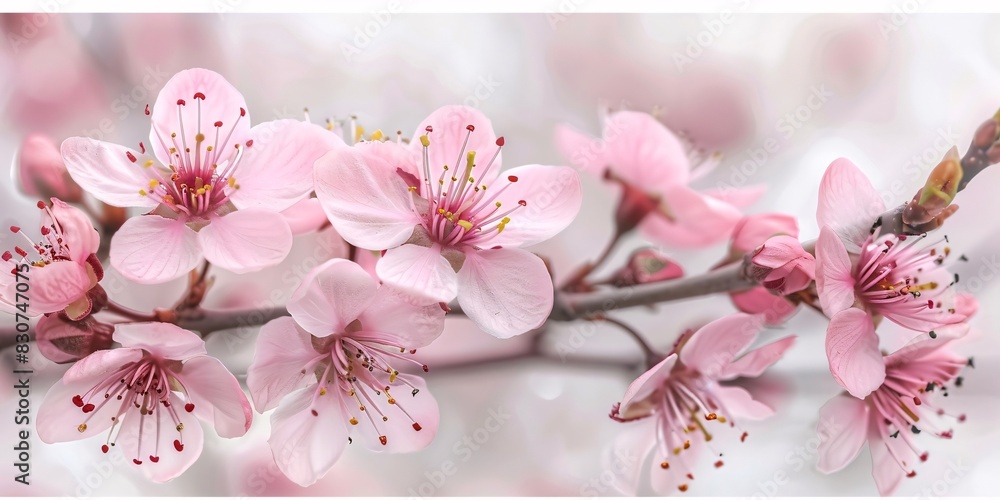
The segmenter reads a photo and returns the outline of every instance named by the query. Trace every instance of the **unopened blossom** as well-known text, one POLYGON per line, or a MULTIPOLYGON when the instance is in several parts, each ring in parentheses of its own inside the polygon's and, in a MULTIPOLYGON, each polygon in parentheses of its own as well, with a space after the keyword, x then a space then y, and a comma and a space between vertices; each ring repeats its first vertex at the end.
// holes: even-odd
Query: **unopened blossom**
POLYGON ((119 448, 133 466, 150 479, 161 483, 177 477, 195 462, 203 450, 204 434, 199 418, 214 427, 220 437, 231 438, 244 435, 251 425, 252 409, 237 380, 219 360, 206 354, 204 341, 194 333, 166 323, 117 324, 113 337, 123 348, 98 351, 75 363, 48 392, 38 412, 37 427, 39 438, 46 443, 73 441, 103 434, 107 436, 99 447, 104 454, 119 448))
POLYGON ((831 318, 827 332, 826 347, 831 372, 836 380, 855 397, 863 398, 882 384, 885 371, 874 326, 882 317, 916 332, 925 332, 964 319, 955 309, 953 284, 956 277, 943 266, 952 253, 946 237, 928 239, 926 234, 911 236, 880 233, 878 228, 871 230, 872 222, 885 210, 881 198, 865 176, 846 159, 838 159, 831 164, 824 176, 820 187, 818 219, 822 229, 816 244, 816 272, 817 290, 823 311, 831 318))
POLYGON ((25 195, 47 198, 55 197, 67 202, 75 203, 82 200, 82 190, 72 179, 67 170, 60 153, 58 144, 50 137, 39 134, 25 136, 18 154, 18 178, 21 190, 25 195))
POLYGON ((621 287, 644 283, 649 283, 680 278, 684 275, 683 269, 673 260, 652 248, 645 248, 634 251, 629 258, 628 263, 609 280, 614 286, 621 287))
POLYGON ((884 382, 862 400, 844 393, 836 396, 826 403, 820 411, 819 431, 820 435, 818 470, 828 474, 836 472, 853 462, 867 441, 872 459, 872 473, 880 495, 890 495, 897 489, 904 477, 915 477, 919 464, 927 460, 929 454, 918 443, 924 434, 946 439, 952 439, 954 422, 965 422, 965 414, 951 415, 939 404, 944 401, 935 397, 940 393, 947 395, 950 385, 961 386, 960 372, 970 361, 950 351, 949 341, 965 334, 968 325, 956 324, 940 329, 935 337, 925 336, 884 357, 885 375, 884 382))
POLYGON ((695 190, 689 185, 711 171, 720 162, 717 154, 705 159, 694 158, 699 162, 696 169, 683 141, 654 117, 646 113, 630 111, 620 111, 607 116, 601 138, 591 137, 564 124, 556 128, 556 145, 575 167, 623 186, 623 195, 619 208, 618 225, 637 225, 644 236, 654 241, 678 247, 694 248, 707 246, 725 240, 741 217, 740 210, 754 203, 764 192, 763 185, 742 188, 695 190))
MULTIPOLYGON (((793 216, 779 213, 762 213, 744 216, 735 226, 731 235, 729 255, 715 267, 744 261, 746 255, 753 252, 771 237, 782 235, 797 238, 799 233, 797 222, 793 216)), ((773 293, 762 286, 756 286, 746 290, 729 292, 730 299, 739 311, 754 314, 763 314, 767 324, 772 325, 781 324, 796 311, 796 306, 782 295, 773 293)))
POLYGON ((484 331, 502 338, 520 334, 540 325, 552 310, 553 290, 550 274, 540 257, 519 248, 547 240, 569 225, 580 209, 582 196, 578 174, 569 167, 527 165, 500 172, 501 151, 505 138, 495 136, 490 121, 476 109, 460 106, 446 106, 435 111, 421 123, 410 146, 389 142, 367 142, 333 151, 316 162, 316 193, 336 230, 351 244, 368 250, 387 250, 376 266, 378 276, 385 282, 435 301, 447 302, 457 298, 462 310, 484 331))
POLYGON ((35 242, 18 226, 11 226, 8 230, 23 239, 22 243, 2 252, 2 272, 0 276, 0 301, 7 309, 26 304, 28 310, 20 312, 35 315, 62 312, 69 320, 81 320, 92 312, 95 299, 101 301, 107 297, 97 284, 103 278, 103 268, 95 255, 100 243, 100 236, 86 215, 80 210, 67 204, 56 198, 52 198, 50 207, 39 200, 38 207, 41 211, 40 240, 35 242), (28 291, 21 294, 23 298, 18 298, 18 272, 23 276, 19 281, 29 280, 28 291), (18 270, 23 266, 29 266, 27 272, 18 270))
POLYGON ((278 318, 264 325, 258 338, 254 361, 248 369, 247 382, 257 411, 263 412, 278 408, 271 416, 271 434, 269 442, 275 462, 285 476, 304 487, 322 478, 333 466, 350 442, 359 439, 362 445, 374 451, 407 452, 423 449, 435 436, 439 419, 437 404, 420 377, 399 372, 402 366, 427 367, 407 357, 439 336, 444 328, 444 310, 437 304, 421 305, 388 285, 380 286, 359 264, 343 259, 333 259, 311 270, 287 304, 291 317, 278 318))
POLYGON ((128 219, 112 239, 110 257, 112 265, 128 278, 144 283, 162 283, 185 274, 196 266, 203 257, 216 266, 238 273, 252 272, 279 263, 289 252, 292 242, 292 230, 280 213, 306 197, 312 189, 312 162, 343 142, 321 127, 296 120, 276 120, 251 127, 244 97, 219 74, 203 69, 191 69, 175 74, 161 90, 152 109, 145 108, 152 121, 148 147, 140 141, 138 150, 83 137, 70 138, 63 142, 62 153, 74 181, 103 202, 118 207, 139 207, 150 211, 145 215, 128 219))
POLYGON ((805 251, 797 238, 785 235, 779 235, 768 239, 749 256, 748 274, 766 289, 780 295, 787 295, 805 289, 815 278, 815 259, 812 254, 805 251))
MULTIPOLYGON (((764 325, 760 317, 737 313, 709 323, 692 334, 683 336, 672 353, 633 382, 628 388, 621 402, 612 409, 611 419, 627 423, 627 428, 612 445, 611 456, 637 457, 625 463, 605 464, 616 476, 613 486, 624 494, 635 495, 646 458, 651 454, 650 477, 654 491, 661 495, 676 491, 687 491, 696 474, 695 462, 713 436, 745 440, 748 434, 737 426, 741 419, 757 420, 773 415, 773 409, 755 399, 742 387, 721 383, 739 377, 757 377, 780 358, 794 342, 794 337, 786 337, 753 350, 747 350, 764 325)), ((715 456, 714 467, 723 467, 724 461, 715 456)), ((719 450, 719 444, 713 441, 710 456, 719 450)))
POLYGON ((35 327, 35 338, 39 352, 48 359, 56 363, 66 363, 78 360, 100 350, 110 349, 113 344, 113 336, 114 327, 96 320, 93 316, 89 316, 79 321, 67 321, 58 315, 48 315, 40 318, 35 327))

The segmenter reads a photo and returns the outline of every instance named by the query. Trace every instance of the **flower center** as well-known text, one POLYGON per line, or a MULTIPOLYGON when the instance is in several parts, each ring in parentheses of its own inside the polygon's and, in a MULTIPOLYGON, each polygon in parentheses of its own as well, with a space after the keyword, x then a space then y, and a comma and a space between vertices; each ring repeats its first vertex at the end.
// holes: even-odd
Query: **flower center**
MULTIPOLYGON (((14 234, 22 236, 27 243, 27 247, 33 250, 38 257, 37 259, 29 258, 30 252, 19 246, 15 246, 13 255, 10 250, 4 251, 0 257, 5 262, 13 261, 17 265, 26 263, 36 267, 41 267, 58 260, 70 260, 70 250, 68 242, 63 239, 64 232, 48 206, 40 200, 36 205, 48 216, 49 224, 41 226, 40 230, 43 240, 35 242, 17 226, 10 226, 10 231, 14 234), (20 259, 14 258, 15 253, 20 259)), ((16 265, 11 273, 16 275, 16 265)))
POLYGON ((195 406, 187 395, 187 391, 171 369, 155 358, 147 355, 138 361, 128 363, 110 374, 84 394, 73 396, 72 401, 86 416, 77 428, 80 433, 87 431, 87 423, 107 405, 118 405, 117 409, 110 418, 113 422, 102 450, 105 454, 115 445, 125 418, 140 418, 138 440, 133 463, 141 465, 146 456, 153 464, 160 460, 159 441, 162 432, 175 432, 177 436, 173 443, 176 453, 184 450, 183 424, 181 415, 172 403, 178 401, 175 391, 184 395, 183 401, 188 401, 184 406, 184 410, 189 413, 193 411, 195 406), (143 436, 148 419, 152 420, 154 436, 143 436), (144 438, 154 440, 151 453, 144 453, 144 438))
MULTIPOLYGON (((892 316, 923 320, 930 320, 941 312, 944 304, 940 297, 954 282, 944 285, 935 279, 934 270, 943 266, 945 260, 951 253, 946 237, 934 243, 926 245, 920 244, 926 237, 926 233, 918 237, 908 237, 904 235, 889 235, 879 238, 877 234, 869 236, 862 248, 856 271, 856 291, 863 302, 876 312, 892 316)), ((953 314, 954 308, 947 311, 953 314)))
MULTIPOLYGON (((139 189, 139 194, 150 198, 168 207, 180 215, 189 216, 202 216, 217 210, 228 201, 229 195, 239 187, 234 174, 246 149, 238 143, 228 147, 237 124, 247 113, 242 107, 227 133, 223 131, 224 121, 214 121, 211 143, 201 128, 201 104, 206 98, 205 93, 197 92, 193 97, 197 106, 198 114, 193 144, 189 144, 182 111, 187 104, 183 99, 176 100, 179 131, 169 131, 168 141, 154 123, 152 127, 162 148, 170 153, 170 162, 165 169, 155 166, 154 160, 147 160, 142 166, 148 176, 148 185, 139 189)), ((132 163, 137 163, 137 159, 130 151, 125 154, 132 163)), ((245 146, 251 148, 253 141, 248 140, 245 146)), ((145 154, 145 147, 140 141, 140 149, 145 154)), ((148 104, 144 114, 150 116, 148 104)))
MULTIPOLYGON (((496 190, 488 191, 488 186, 482 181, 492 169, 504 143, 503 136, 496 140, 497 149, 486 166, 477 168, 475 151, 466 151, 471 135, 476 127, 468 124, 466 138, 456 160, 454 170, 445 164, 438 179, 432 179, 428 153, 430 145, 429 135, 434 130, 429 125, 426 129, 427 133, 419 138, 423 147, 422 160, 423 189, 420 194, 429 202, 424 222, 425 227, 433 240, 444 245, 457 246, 472 245, 478 247, 502 232, 511 219, 509 215, 528 204, 522 199, 514 207, 506 207, 498 198, 505 190, 518 181, 517 176, 508 176, 509 183, 496 190), (465 165, 464 170, 459 171, 458 167, 464 159, 465 165)), ((410 185, 409 190, 415 192, 420 188, 410 185)))

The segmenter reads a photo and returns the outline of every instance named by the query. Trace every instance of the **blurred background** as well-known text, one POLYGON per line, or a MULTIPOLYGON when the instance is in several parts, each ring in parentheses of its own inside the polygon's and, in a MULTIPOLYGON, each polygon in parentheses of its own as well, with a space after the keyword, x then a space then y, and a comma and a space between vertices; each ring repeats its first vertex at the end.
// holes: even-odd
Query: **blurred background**
MULTIPOLYGON (((149 124, 142 110, 174 72, 194 66, 217 70, 245 94, 254 123, 286 117, 342 120, 354 114, 366 129, 410 134, 420 120, 440 105, 462 103, 482 109, 506 140, 506 167, 529 163, 567 164, 553 145, 553 127, 563 122, 598 135, 600 109, 657 110, 660 119, 702 148, 724 153, 722 165, 696 185, 701 188, 767 184, 769 193, 746 213, 781 211, 798 216, 803 240, 816 238, 815 208, 819 180, 830 161, 844 155, 865 171, 890 206, 908 200, 951 145, 967 148, 973 129, 1000 107, 1000 36, 996 16, 896 13, 855 15, 751 14, 740 1, 724 12, 658 15, 578 14, 571 0, 547 14, 469 15, 411 14, 395 2, 369 14, 341 15, 170 14, 164 15, 17 14, 0 16, 0 158, 11 161, 11 175, 0 187, 2 225, 35 223, 37 199, 18 188, 17 152, 26 135, 39 132, 60 141, 76 134, 131 145, 147 137, 149 124)), ((102 455, 93 441, 55 445, 33 442, 31 490, 3 478, 2 493, 66 496, 119 495, 612 495, 600 458, 622 426, 606 416, 638 372, 627 365, 641 356, 634 344, 617 329, 582 322, 552 325, 544 345, 554 360, 487 361, 529 349, 525 339, 494 340, 462 319, 450 319, 445 335, 421 355, 432 365, 427 381, 441 408, 441 428, 432 446, 410 455, 375 454, 353 445, 321 482, 304 490, 286 480, 272 463, 267 443, 269 418, 258 416, 246 437, 227 441, 207 434, 204 454, 186 474, 165 485, 150 484, 128 468, 120 455, 102 455), (598 364, 560 363, 560 353, 622 361, 598 364)), ((727 458, 721 470, 703 462, 688 495, 876 495, 867 450, 842 473, 826 477, 815 472, 817 410, 839 390, 828 371, 823 348, 825 319, 801 309, 786 325, 765 332, 764 340, 795 333, 799 342, 767 375, 754 382, 755 394, 778 411, 769 421, 743 423, 751 435, 745 443, 717 443, 727 458)), ((969 258, 953 268, 963 276, 959 288, 976 294, 983 305, 973 323, 974 334, 956 348, 977 361, 947 403, 952 412, 969 414, 950 442, 921 435, 931 457, 898 492, 907 495, 966 495, 993 492, 1000 459, 1000 401, 997 396, 999 342, 993 329, 1000 319, 1000 224, 993 204, 1000 168, 982 173, 956 200, 961 209, 945 226, 954 248, 969 258)), ((297 238, 294 251, 281 266, 237 279, 221 269, 206 306, 250 307, 286 300, 291 291, 285 284, 344 249, 333 235, 321 233, 297 238)), ((615 194, 598 180, 584 176, 585 203, 578 219, 558 237, 531 249, 550 258, 559 277, 595 256, 611 233, 615 194)), ((616 316, 636 326, 658 347, 666 350, 683 330, 736 310, 720 295, 622 312, 616 316)), ((112 272, 104 281, 115 300, 137 309, 170 306, 184 290, 183 280, 159 286, 130 285, 112 272)), ((209 350, 240 374, 251 359, 255 328, 213 334, 209 350)), ((663 248, 691 275, 705 271, 726 254, 725 243, 697 252, 663 248)), ((45 389, 66 369, 34 356, 33 401, 37 409, 45 389)), ((605 275, 645 242, 634 236, 620 245, 605 275)), ((5 378, 0 412, 7 416, 16 406, 5 378)), ((4 447, 5 464, 13 462, 13 452, 4 447)))

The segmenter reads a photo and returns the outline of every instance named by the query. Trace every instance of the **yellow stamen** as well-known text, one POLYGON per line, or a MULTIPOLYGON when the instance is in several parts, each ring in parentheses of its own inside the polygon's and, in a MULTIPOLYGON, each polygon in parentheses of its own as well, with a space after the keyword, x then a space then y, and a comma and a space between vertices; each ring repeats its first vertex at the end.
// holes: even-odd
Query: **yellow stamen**
POLYGON ((154 161, 152 160, 148 160, 143 164, 144 168, 148 168, 152 166, 154 163, 154 161))
POLYGON ((358 420, 356 418, 352 417, 349 421, 352 425, 356 425, 358 424, 358 420))
POLYGON ((78 425, 78 431, 82 433, 86 431, 87 430, 87 426, 85 423, 78 425))
POLYGON ((143 196, 147 196, 148 193, 143 189, 140 189, 139 192, 140 195, 143 196))
POLYGON ((399 374, 399 372, 395 370, 394 369, 390 375, 390 380, 389 378, 390 383, 393 383, 396 379, 396 378, 399 374))
POLYGON ((151 190, 156 188, 161 183, 156 179, 150 179, 149 182, 149 187, 151 190))
POLYGON ((472 226, 472 223, 468 221, 464 220, 460 220, 456 222, 456 224, 462 227, 467 231, 471 230, 472 226))
POLYGON ((236 181, 234 177, 230 177, 229 179, 228 177, 227 183, 230 187, 234 187, 235 185, 235 181, 236 181))
POLYGON ((380 141, 384 136, 383 132, 379 129, 376 130, 376 131, 372 133, 371 138, 372 141, 380 141))
POLYGON ((423 147, 428 147, 430 143, 429 138, 426 134, 421 136, 420 137, 420 141, 423 147))
POLYGON ((320 396, 325 395, 327 394, 327 390, 325 388, 321 388, 320 391, 320 396))

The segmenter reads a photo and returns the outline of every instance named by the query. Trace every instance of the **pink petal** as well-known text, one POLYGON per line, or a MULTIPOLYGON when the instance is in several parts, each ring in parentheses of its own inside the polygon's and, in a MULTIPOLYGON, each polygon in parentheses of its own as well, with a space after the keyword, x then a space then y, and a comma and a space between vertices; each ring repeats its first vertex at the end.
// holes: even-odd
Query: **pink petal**
POLYGON ((243 436, 250 427, 253 416, 251 406, 239 383, 233 375, 218 359, 205 355, 188 358, 177 375, 181 382, 185 386, 190 402, 195 404, 194 412, 201 419, 213 423, 219 437, 230 438, 243 436))
POLYGON ((196 266, 201 259, 202 253, 198 240, 198 235, 181 221, 153 215, 143 215, 129 218, 112 238, 110 256, 111 265, 128 279, 147 284, 163 283, 184 275, 196 266))
POLYGON ((749 392, 744 388, 736 386, 721 386, 714 391, 720 402, 727 412, 734 417, 753 420, 759 420, 769 417, 774 414, 774 410, 762 403, 753 399, 749 392))
POLYGON ((315 161, 336 147, 346 147, 340 138, 319 126, 298 120, 284 119, 259 124, 250 130, 251 145, 246 148, 242 159, 234 174, 240 186, 229 198, 239 209, 258 208, 276 212, 283 211, 304 198, 313 190, 315 161))
POLYGON ((797 310, 796 306, 783 297, 773 294, 764 288, 759 286, 740 292, 730 293, 730 297, 735 307, 742 312, 753 314, 763 314, 765 325, 780 325, 797 310))
POLYGON ((161 141, 167 141, 166 148, 171 147, 170 138, 171 133, 177 133, 177 143, 183 145, 182 138, 194 152, 195 137, 200 131, 206 138, 206 144, 214 144, 215 133, 219 131, 220 141, 218 149, 221 155, 218 164, 232 156, 235 144, 244 144, 250 137, 250 118, 248 114, 246 101, 237 89, 216 72, 199 68, 178 72, 164 85, 151 109, 152 128, 149 141, 157 158, 165 165, 175 163, 161 141), (180 107, 180 114, 183 120, 183 136, 178 114, 178 100, 185 100, 185 105, 180 107), (200 102, 200 113, 198 100, 194 97, 196 93, 202 93, 206 98, 200 102), (221 144, 231 130, 232 135, 226 145, 221 144), (220 120, 224 125, 217 129, 214 124, 220 120))
POLYGON ((284 218, 279 214, 259 209, 246 209, 233 212, 220 218, 215 218, 198 233, 198 239, 206 259, 213 264, 238 274, 253 272, 278 264, 286 257, 291 249, 293 238, 291 230, 284 218))
MULTIPOLYGON (((652 419, 649 419, 617 426, 622 428, 611 444, 602 454, 602 469, 610 472, 610 481, 606 484, 623 495, 632 496, 637 495, 642 469, 647 457, 657 442, 655 424, 652 419)), ((595 489, 592 496, 597 496, 605 492, 595 489)))
POLYGON ((869 445, 872 461, 872 474, 880 495, 889 496, 894 493, 908 472, 901 468, 889 449, 889 440, 882 438, 875 428, 878 424, 874 418, 870 420, 869 445))
POLYGON ((865 401, 844 394, 840 394, 831 399, 820 409, 818 458, 817 469, 825 474, 829 474, 840 471, 854 460, 867 440, 868 435, 869 407, 865 401))
POLYGON ((747 208, 760 200, 767 190, 767 186, 763 184, 758 184, 742 188, 707 189, 703 192, 707 195, 729 204, 740 209, 747 208))
POLYGON ((62 143, 61 150, 68 172, 76 183, 99 200, 111 205, 121 207, 154 207, 157 203, 148 197, 140 194, 140 189, 148 189, 149 177, 142 166, 153 157, 131 150, 126 147, 82 137, 70 137, 62 143), (136 158, 136 163, 129 160, 127 153, 136 158))
POLYGON ((871 319, 863 310, 851 308, 834 315, 829 324, 826 337, 826 351, 831 372, 838 383, 854 396, 862 399, 879 387, 885 379, 885 364, 878 348, 878 339, 871 319))
POLYGON ((885 211, 884 201, 868 179, 854 164, 845 158, 838 158, 827 169, 820 184, 817 220, 820 227, 829 226, 840 238, 849 252, 856 253, 868 235, 878 216, 885 211))
POLYGON ((385 282, 415 296, 423 296, 434 302, 448 302, 456 297, 459 284, 454 270, 448 260, 443 257, 439 246, 426 247, 414 244, 406 244, 399 247, 388 250, 376 265, 377 275, 385 282))
POLYGON ((653 409, 644 400, 656 390, 663 387, 664 382, 669 378, 671 371, 675 365, 678 358, 677 353, 673 353, 664 359, 641 375, 629 385, 620 403, 619 416, 626 420, 649 415, 653 409))
POLYGON ((204 340, 194 333, 169 323, 151 322, 147 323, 122 323, 115 325, 113 340, 129 348, 142 349, 163 359, 182 361, 192 357, 206 354, 204 340))
POLYGON ((268 440, 275 463, 284 475, 301 486, 308 486, 316 482, 332 468, 347 446, 349 431, 346 423, 350 418, 338 395, 331 393, 313 398, 316 392, 314 384, 287 397, 271 416, 271 434, 268 440), (316 410, 315 415, 309 410, 316 410))
POLYGON ((54 196, 73 202, 79 202, 82 198, 82 190, 69 176, 57 143, 50 137, 43 134, 33 133, 24 137, 18 155, 17 180, 22 193, 32 197, 54 196))
POLYGON ((367 331, 378 334, 371 337, 374 342, 376 338, 388 338, 409 349, 423 348, 440 336, 444 329, 445 317, 444 311, 438 303, 427 304, 423 297, 415 297, 384 283, 378 290, 372 302, 359 316, 364 331, 356 333, 356 337, 365 338, 367 331))
POLYGON ((758 377, 769 367, 779 360, 784 354, 795 342, 795 336, 788 336, 748 352, 735 361, 729 364, 720 376, 720 380, 728 380, 739 377, 758 377))
MULTIPOLYGON (((53 362, 61 364, 79 360, 103 349, 110 349, 112 345, 111 335, 112 327, 91 321, 81 322, 64 320, 58 315, 54 314, 40 317, 35 328, 36 335, 35 339, 38 350, 43 356, 53 362)), ((116 349, 113 351, 124 351, 124 349, 116 349)))
POLYGON ((375 298, 377 287, 376 283, 358 264, 342 259, 332 259, 310 271, 288 301, 287 308, 298 325, 315 336, 322 337, 344 332, 348 324, 356 320, 375 298))
MULTIPOLYGON (((42 314, 60 311, 82 297, 91 287, 90 278, 84 266, 77 262, 71 261, 56 261, 41 267, 33 267, 30 272, 30 288, 27 294, 29 307, 32 313, 42 314)), ((16 283, 10 283, 4 295, 11 299, 16 299, 16 283)))
POLYGON ((468 136, 468 143, 465 148, 465 152, 476 151, 477 155, 476 163, 479 174, 475 176, 478 183, 491 186, 499 174, 502 160, 502 153, 498 156, 485 176, 481 173, 498 148, 496 144, 497 137, 489 119, 478 109, 466 106, 448 105, 437 109, 419 124, 412 137, 410 148, 419 154, 423 149, 418 138, 426 133, 425 128, 431 126, 434 131, 428 134, 430 142, 428 154, 432 182, 436 182, 443 172, 442 166, 447 165, 451 168, 458 167, 464 169, 466 160, 465 154, 458 157, 468 136), (467 128, 471 124, 475 129, 470 135, 467 128))
POLYGON ((524 333, 539 326, 546 320, 553 306, 553 287, 549 273, 543 261, 535 255, 517 248, 504 248, 468 253, 465 262, 458 274, 458 301, 466 315, 482 330, 498 338, 507 338, 524 333))
MULTIPOLYGON (((129 467, 133 467, 145 477, 155 482, 165 482, 180 476, 199 458, 204 446, 204 432, 199 422, 193 418, 186 418, 184 411, 180 413, 183 425, 183 451, 176 451, 174 443, 179 437, 175 429, 176 425, 167 411, 156 411, 144 416, 139 414, 139 410, 134 408, 123 418, 121 432, 116 439, 117 447, 124 455, 129 467), (142 433, 142 448, 139 447, 139 433, 141 427, 142 433), (138 465, 134 463, 133 459, 142 461, 138 465), (158 457, 155 462, 150 456, 158 457), (158 435, 157 426, 161 429, 158 435)), ((180 404, 180 400, 173 398, 173 403, 180 404)))
POLYGON ((667 191, 670 187, 687 184, 691 168, 684 144, 666 127, 649 114, 631 111, 621 111, 611 115, 605 124, 602 138, 607 148, 605 158, 611 166, 611 170, 625 181, 645 191, 654 193, 667 191))
POLYGON ((391 170, 396 171, 398 176, 400 169, 406 177, 411 175, 416 187, 423 187, 420 181, 422 174, 422 152, 414 150, 412 146, 388 141, 384 142, 372 141, 365 141, 352 146, 367 158, 377 158, 385 162, 391 170))
POLYGON ((319 356, 312 344, 312 335, 297 325, 292 317, 282 317, 271 321, 261 327, 256 343, 254 358, 247 370, 247 384, 256 409, 262 413, 277 407, 282 398, 294 391, 303 387, 311 379, 315 379, 313 372, 301 373, 304 367, 319 356))
POLYGON ((855 301, 855 283, 852 270, 853 266, 842 241, 833 230, 824 226, 816 243, 816 282, 820 303, 825 314, 830 317, 839 312, 851 307, 855 301))
POLYGON ((680 185, 671 187, 664 192, 663 202, 672 220, 661 214, 654 212, 644 218, 639 227, 645 237, 656 242, 683 248, 699 248, 726 240, 742 215, 735 207, 711 197, 695 191, 685 186, 680 185))
POLYGON ((294 236, 312 233, 318 230, 329 223, 321 204, 317 198, 306 198, 294 204, 281 212, 289 226, 294 236))
POLYGON ((946 382, 957 375, 963 365, 963 359, 952 353, 944 347, 954 340, 965 336, 969 332, 970 326, 964 323, 958 323, 934 329, 935 338, 930 338, 928 334, 920 334, 914 339, 885 358, 886 367, 893 367, 897 372, 921 379, 926 378, 928 373, 934 373, 939 381, 946 382))
MULTIPOLYGON (((50 209, 56 223, 61 230, 64 246, 68 247, 71 253, 71 260, 82 263, 86 260, 89 255, 96 253, 100 244, 100 235, 94 227, 87 215, 80 210, 63 202, 56 198, 51 198, 52 205, 50 209)), ((44 226, 52 222, 46 220, 44 226)))
POLYGON ((106 375, 118 369, 131 362, 135 362, 142 358, 143 354, 140 349, 127 347, 97 351, 79 360, 68 369, 63 376, 63 383, 70 384, 106 375))
POLYGON ((507 177, 497 183, 495 187, 505 191, 495 200, 502 204, 500 210, 504 211, 517 207, 520 201, 525 201, 526 205, 519 208, 510 215, 510 221, 502 232, 489 241, 489 245, 512 246, 529 246, 551 238, 568 226, 576 218, 582 203, 582 191, 579 176, 572 168, 536 165, 526 165, 503 172, 507 177), (518 179, 511 183, 509 179, 518 179))
POLYGON ((742 253, 749 253, 773 236, 782 234, 797 238, 799 231, 795 216, 779 213, 763 213, 744 216, 732 231, 731 247, 734 251, 742 253))
POLYGON ((563 157, 569 161, 570 165, 582 171, 595 175, 600 175, 607 165, 604 156, 605 148, 603 143, 596 138, 582 132, 567 124, 557 124, 555 128, 555 145, 563 157))
POLYGON ((653 457, 649 464, 651 486, 654 493, 663 497, 676 494, 682 485, 694 486, 698 484, 687 475, 704 474, 708 472, 697 471, 698 460, 702 454, 705 447, 704 442, 699 438, 691 439, 691 446, 680 454, 671 454, 664 458, 660 450, 654 451, 653 457), (665 470, 661 465, 665 460, 670 466, 665 470))
MULTIPOLYGON (((357 411, 357 406, 350 405, 353 398, 343 403, 360 422, 351 429, 359 434, 354 439, 373 452, 406 453, 421 450, 431 443, 438 430, 440 418, 438 404, 427 388, 426 383, 422 378, 416 376, 400 375, 392 391, 397 404, 387 404, 384 399, 378 401, 379 408, 388 419, 384 422, 376 418, 377 431, 364 415, 357 411), (415 395, 411 394, 412 388, 399 382, 399 378, 404 379, 420 392, 415 395), (386 445, 381 444, 380 436, 386 436, 386 445), (420 430, 413 426, 415 422, 420 430)), ((498 414, 492 420, 503 419, 504 410, 500 409, 498 414)))
POLYGON ((752 343, 763 326, 762 317, 740 313, 736 313, 713 321, 702 327, 694 333, 681 350, 680 359, 686 365, 709 377, 716 378, 726 371, 732 360, 752 343))
MULTIPOLYGON (((43 443, 67 442, 85 439, 102 433, 111 427, 112 422, 110 418, 117 415, 121 405, 115 404, 107 404, 89 413, 85 413, 72 402, 75 396, 82 395, 103 381, 108 374, 102 370, 93 370, 91 375, 78 377, 71 381, 63 380, 58 381, 47 391, 38 411, 36 422, 36 432, 43 443), (85 432, 80 432, 78 428, 89 417, 85 432)), ((121 367, 104 364, 102 368, 112 369, 121 367)))
POLYGON ((752 260, 756 264, 776 269, 784 266, 790 262, 797 259, 807 259, 811 261, 813 257, 805 251, 797 238, 785 235, 778 235, 770 238, 765 241, 758 252, 754 254, 752 260))
POLYGON ((372 250, 380 250, 395 247, 407 241, 416 225, 420 224, 421 219, 414 206, 413 200, 407 185, 394 168, 382 159, 374 156, 367 156, 353 148, 338 148, 325 155, 316 162, 315 169, 316 194, 331 222, 344 239, 359 247, 372 250))

